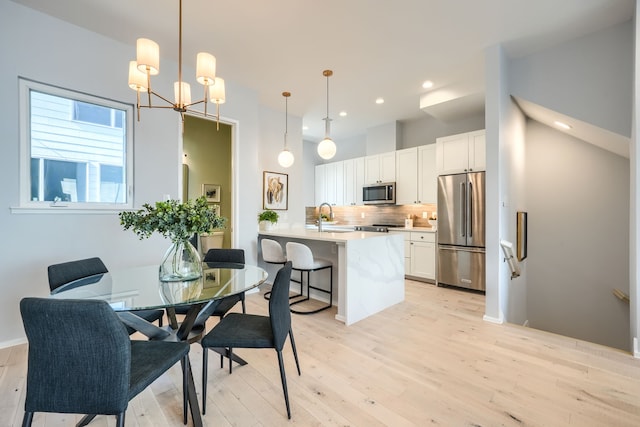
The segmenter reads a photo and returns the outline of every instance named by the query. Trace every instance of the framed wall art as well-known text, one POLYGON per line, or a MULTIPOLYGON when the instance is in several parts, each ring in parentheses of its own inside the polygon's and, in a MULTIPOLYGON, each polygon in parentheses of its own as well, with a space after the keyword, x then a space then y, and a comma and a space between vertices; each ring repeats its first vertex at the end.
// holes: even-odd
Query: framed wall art
POLYGON ((527 256, 527 212, 518 211, 517 214, 517 235, 516 248, 518 262, 524 260, 527 256))
POLYGON ((265 171, 263 173, 263 208, 273 210, 288 210, 288 174, 265 171))
POLYGON ((206 197, 208 203, 220 203, 221 190, 220 185, 214 184, 202 184, 202 195, 206 197))

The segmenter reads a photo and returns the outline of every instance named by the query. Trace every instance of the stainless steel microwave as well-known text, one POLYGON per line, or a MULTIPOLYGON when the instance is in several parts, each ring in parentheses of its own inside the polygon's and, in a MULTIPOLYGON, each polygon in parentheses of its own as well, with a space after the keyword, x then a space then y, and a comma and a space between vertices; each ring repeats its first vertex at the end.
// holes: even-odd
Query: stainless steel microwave
POLYGON ((363 201, 365 205, 386 204, 396 204, 395 182, 388 183, 377 183, 363 186, 363 201))

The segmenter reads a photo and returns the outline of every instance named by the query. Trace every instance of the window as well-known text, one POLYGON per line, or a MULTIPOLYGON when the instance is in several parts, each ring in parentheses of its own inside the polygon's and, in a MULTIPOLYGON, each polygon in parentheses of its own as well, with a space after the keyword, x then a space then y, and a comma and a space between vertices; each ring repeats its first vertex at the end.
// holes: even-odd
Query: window
POLYGON ((20 78, 21 109, 21 207, 68 207, 82 209, 120 209, 132 207, 130 187, 132 183, 133 107, 129 105, 20 78))

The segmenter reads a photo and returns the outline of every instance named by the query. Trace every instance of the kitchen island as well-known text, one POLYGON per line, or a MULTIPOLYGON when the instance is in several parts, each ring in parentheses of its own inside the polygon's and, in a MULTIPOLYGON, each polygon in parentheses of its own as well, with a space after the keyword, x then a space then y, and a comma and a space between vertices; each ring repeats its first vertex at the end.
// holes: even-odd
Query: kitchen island
MULTIPOLYGON (((300 228, 259 232, 258 243, 259 265, 268 269, 269 265, 263 262, 259 241, 264 237, 279 241, 283 247, 290 241, 302 243, 310 247, 315 257, 329 259, 333 264, 334 295, 338 299, 331 302, 338 307, 336 319, 350 325, 395 304, 404 301, 404 240, 401 235, 384 233, 353 231, 343 232, 319 231, 300 228)), ((329 284, 329 279, 324 271, 312 273, 314 283, 329 284)), ((312 293, 311 297, 319 297, 312 293)))

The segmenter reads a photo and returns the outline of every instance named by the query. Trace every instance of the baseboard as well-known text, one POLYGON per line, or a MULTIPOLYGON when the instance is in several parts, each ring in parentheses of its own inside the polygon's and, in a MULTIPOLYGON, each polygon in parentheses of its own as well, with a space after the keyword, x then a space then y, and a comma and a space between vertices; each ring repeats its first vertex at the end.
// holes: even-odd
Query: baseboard
POLYGON ((502 324, 504 323, 504 319, 502 317, 498 318, 492 317, 493 316, 484 315, 483 318, 483 320, 488 322, 498 324, 502 324))
POLYGON ((8 341, 0 342, 0 349, 8 348, 11 347, 27 343, 27 341, 26 337, 22 338, 8 341))
POLYGON ((634 357, 640 359, 640 341, 638 337, 634 337, 633 340, 633 353, 634 357))

